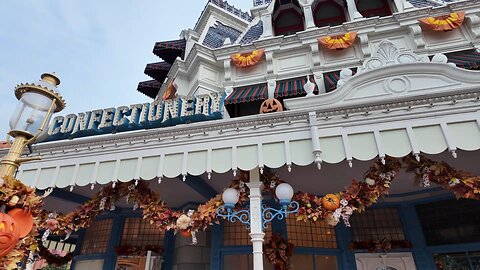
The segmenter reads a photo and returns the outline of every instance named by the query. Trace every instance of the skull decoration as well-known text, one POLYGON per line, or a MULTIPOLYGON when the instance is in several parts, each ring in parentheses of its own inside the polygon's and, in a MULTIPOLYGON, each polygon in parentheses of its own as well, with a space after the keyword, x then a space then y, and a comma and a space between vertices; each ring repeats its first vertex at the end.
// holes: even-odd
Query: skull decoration
POLYGON ((276 99, 273 98, 265 100, 261 105, 260 110, 260 112, 261 114, 274 112, 279 112, 283 111, 283 107, 280 101, 276 99))
POLYGON ((16 223, 14 219, 9 215, 4 213, 0 213, 0 258, 6 255, 15 248, 16 245, 19 240, 20 234, 16 223))

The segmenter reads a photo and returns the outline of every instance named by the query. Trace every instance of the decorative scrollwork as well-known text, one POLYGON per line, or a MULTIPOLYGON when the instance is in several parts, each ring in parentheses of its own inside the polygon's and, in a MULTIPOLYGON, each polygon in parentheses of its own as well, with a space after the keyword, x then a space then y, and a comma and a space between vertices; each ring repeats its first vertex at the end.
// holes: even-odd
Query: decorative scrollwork
POLYGON ((221 217, 229 221, 230 222, 234 222, 237 220, 244 224, 248 226, 250 225, 250 210, 248 209, 241 210, 237 211, 233 211, 233 210, 224 206, 221 206, 217 208, 216 213, 217 217, 221 217))
POLYGON ((277 209, 269 207, 267 207, 264 203, 262 206, 262 226, 264 230, 268 228, 268 223, 272 221, 273 219, 277 218, 280 220, 285 219, 288 214, 290 214, 298 212, 299 207, 299 203, 295 201, 291 201, 287 207, 282 207, 281 209, 277 209))

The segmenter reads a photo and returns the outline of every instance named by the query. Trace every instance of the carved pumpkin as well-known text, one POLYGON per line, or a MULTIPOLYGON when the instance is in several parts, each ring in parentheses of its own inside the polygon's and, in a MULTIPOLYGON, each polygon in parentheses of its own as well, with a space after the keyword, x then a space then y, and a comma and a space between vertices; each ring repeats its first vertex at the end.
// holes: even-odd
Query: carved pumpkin
POLYGON ((15 248, 16 245, 19 240, 19 231, 16 224, 14 219, 10 216, 4 213, 0 213, 0 258, 6 255, 15 248))
POLYGON ((10 216, 14 219, 17 225, 17 227, 19 231, 19 237, 22 238, 28 235, 32 229, 33 227, 33 217, 31 213, 23 209, 16 208, 7 213, 10 216))
POLYGON ((338 196, 334 194, 326 194, 322 199, 322 205, 326 210, 333 211, 340 207, 340 200, 338 196))
POLYGON ((268 99, 266 100, 261 104, 260 111, 261 114, 275 112, 279 112, 283 111, 283 107, 280 101, 276 99, 272 98, 273 99, 268 99))

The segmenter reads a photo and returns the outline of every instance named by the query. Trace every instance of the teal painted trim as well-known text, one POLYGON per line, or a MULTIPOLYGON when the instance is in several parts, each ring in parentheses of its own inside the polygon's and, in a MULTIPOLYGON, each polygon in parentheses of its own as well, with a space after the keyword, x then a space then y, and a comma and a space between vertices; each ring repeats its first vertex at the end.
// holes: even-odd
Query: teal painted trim
POLYGON ((350 244, 352 240, 352 232, 351 228, 346 226, 341 222, 335 227, 335 231, 337 240, 337 245, 340 252, 339 253, 337 258, 337 262, 340 269, 356 269, 356 263, 354 254, 350 248, 350 244))
POLYGON ((438 254, 443 253, 447 253, 466 252, 479 251, 480 249, 480 243, 467 243, 465 244, 446 245, 438 246, 428 246, 427 245, 426 250, 432 254, 432 255, 438 253, 438 254))
POLYGON ((120 243, 122 233, 124 225, 124 221, 125 219, 122 215, 117 215, 113 220, 112 228, 108 245, 107 253, 104 256, 105 260, 104 261, 103 270, 115 270, 116 263, 117 257, 115 251, 115 247, 117 247, 120 243))
POLYGON ((175 249, 175 236, 173 232, 174 231, 167 231, 165 234, 163 246, 164 246, 164 252, 163 257, 164 261, 162 265, 162 269, 168 270, 172 270, 173 266, 173 260, 175 249))
POLYGON ((215 224, 212 228, 211 239, 211 255, 210 266, 210 270, 220 270, 221 268, 221 252, 222 240, 223 228, 224 227, 219 224, 215 224))
POLYGON ((404 232, 407 237, 412 243, 413 246, 412 251, 414 259, 417 269, 426 270, 436 270, 435 263, 431 254, 427 252, 425 243, 425 239, 423 233, 420 222, 417 215, 416 210, 413 204, 405 204, 399 208, 401 215, 402 222, 409 225, 404 227, 404 232))
POLYGON ((78 244, 77 242, 75 248, 74 252, 74 256, 71 265, 70 270, 74 270, 75 269, 75 265, 78 259, 77 258, 79 255, 80 254, 83 242, 84 241, 79 241, 84 239, 85 231, 83 228, 82 230, 78 231, 78 244))

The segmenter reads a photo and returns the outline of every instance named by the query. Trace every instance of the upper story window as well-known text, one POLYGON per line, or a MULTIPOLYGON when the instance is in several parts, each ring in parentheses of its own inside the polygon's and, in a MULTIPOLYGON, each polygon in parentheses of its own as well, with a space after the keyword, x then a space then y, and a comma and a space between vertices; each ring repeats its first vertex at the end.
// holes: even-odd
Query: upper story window
POLYGON ((337 243, 336 239, 335 228, 329 225, 322 221, 314 223, 309 221, 305 222, 297 221, 295 215, 291 215, 286 218, 288 240, 293 243, 296 247, 317 248, 337 248, 337 243))
POLYGON ((85 255, 87 254, 91 254, 106 253, 107 251, 109 241, 113 223, 111 219, 101 220, 92 222, 91 226, 86 230, 81 250, 81 254, 85 255))
MULTIPOLYGON (((223 246, 246 246, 251 245, 251 238, 249 234, 250 232, 245 225, 238 221, 234 222, 229 222, 225 221, 227 222, 223 222, 223 246)), ((268 239, 272 234, 272 230, 270 225, 264 232, 265 234, 265 238, 268 239)))
POLYGON ((276 36, 281 35, 291 35, 304 30, 304 18, 303 11, 297 0, 277 0, 275 4, 273 19, 273 23, 274 33, 276 36))
POLYGON ((165 232, 157 229, 155 226, 151 225, 143 219, 139 218, 127 218, 125 221, 120 245, 123 246, 144 247, 145 246, 156 246, 160 247, 164 245, 163 244, 165 232))
POLYGON ((392 15, 392 11, 388 0, 356 0, 356 4, 358 12, 362 14, 365 17, 372 17, 377 16, 381 17, 388 16, 392 15))
POLYGON ((476 242, 480 242, 480 202, 473 200, 448 200, 438 202, 423 204, 416 206, 417 213, 420 221, 427 245, 437 245, 460 244, 476 242))
POLYGON ((403 229, 398 211, 396 208, 383 208, 379 209, 369 209, 363 213, 352 215, 351 221, 353 241, 380 241, 384 239, 391 241, 400 241, 405 240, 403 229))
POLYGON ((318 0, 313 6, 313 13, 315 24, 317 27, 342 25, 342 23, 346 22, 345 8, 335 0, 318 0))

